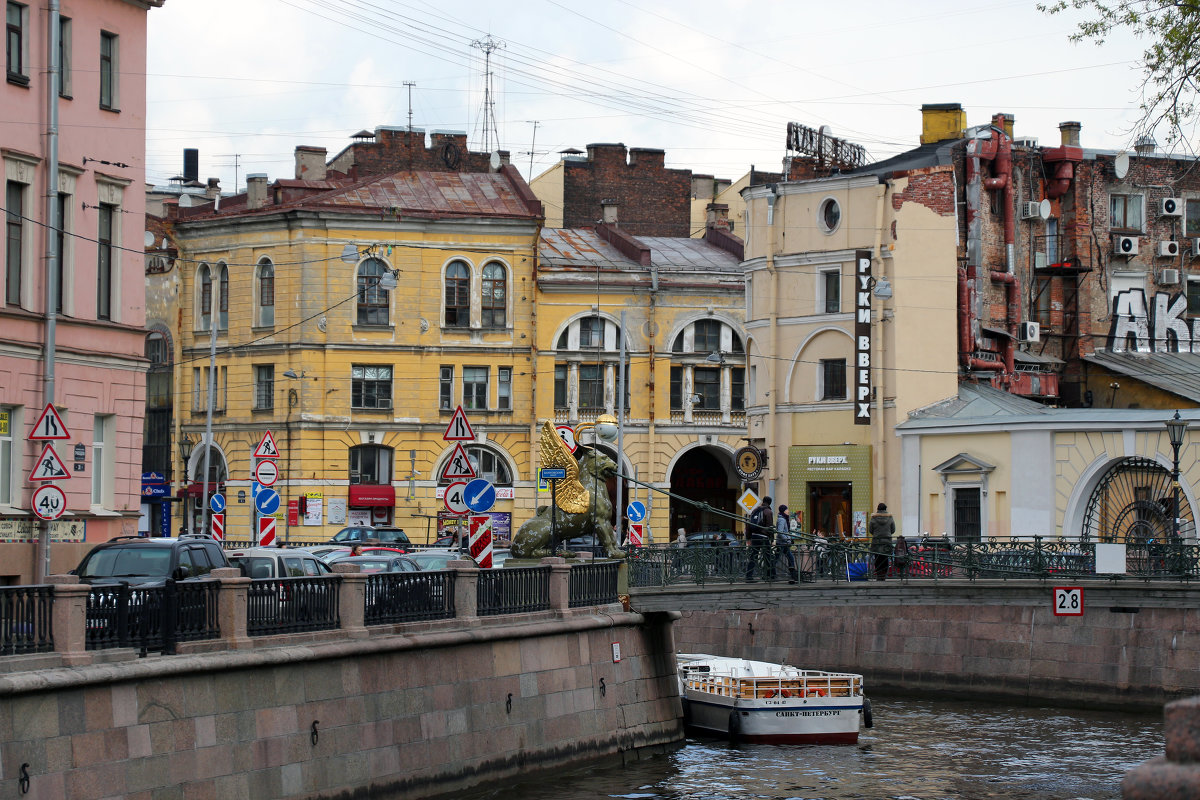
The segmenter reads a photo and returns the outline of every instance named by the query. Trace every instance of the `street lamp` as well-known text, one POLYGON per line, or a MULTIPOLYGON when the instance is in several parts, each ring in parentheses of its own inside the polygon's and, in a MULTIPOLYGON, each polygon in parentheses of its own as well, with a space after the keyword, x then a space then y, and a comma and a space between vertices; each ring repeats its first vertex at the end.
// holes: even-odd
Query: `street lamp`
POLYGON ((187 530, 189 521, 188 510, 188 477, 187 468, 195 442, 191 440, 186 432, 182 432, 180 438, 177 443, 183 466, 182 473, 183 496, 182 519, 182 530, 187 530))
POLYGON ((1173 515, 1172 530, 1175 541, 1179 539, 1179 454, 1189 422, 1180 418, 1179 410, 1176 410, 1174 416, 1165 422, 1173 452, 1172 482, 1173 502, 1173 515))

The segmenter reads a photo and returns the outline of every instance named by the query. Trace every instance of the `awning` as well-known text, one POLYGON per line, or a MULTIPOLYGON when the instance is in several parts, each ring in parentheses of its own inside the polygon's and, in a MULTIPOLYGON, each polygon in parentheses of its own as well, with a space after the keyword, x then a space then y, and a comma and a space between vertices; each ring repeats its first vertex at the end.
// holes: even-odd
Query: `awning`
MULTIPOLYGON (((181 496, 196 498, 202 497, 204 493, 204 484, 197 482, 189 484, 186 488, 181 490, 181 496)), ((207 493, 210 496, 217 494, 222 493, 224 487, 223 484, 209 483, 207 493)))
POLYGON ((390 485, 350 485, 349 490, 349 505, 354 507, 375 506, 384 506, 391 507, 395 505, 395 488, 390 485))

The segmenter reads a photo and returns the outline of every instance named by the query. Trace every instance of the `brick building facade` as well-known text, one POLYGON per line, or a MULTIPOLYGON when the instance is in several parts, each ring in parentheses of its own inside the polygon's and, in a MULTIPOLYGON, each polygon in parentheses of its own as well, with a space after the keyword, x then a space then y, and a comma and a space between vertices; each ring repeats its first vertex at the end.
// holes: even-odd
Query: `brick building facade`
POLYGON ((568 159, 563 162, 563 228, 591 227, 602 221, 616 222, 633 236, 686 237, 690 235, 692 176, 690 169, 665 169, 665 150, 645 148, 628 148, 623 144, 589 144, 586 159, 568 159))

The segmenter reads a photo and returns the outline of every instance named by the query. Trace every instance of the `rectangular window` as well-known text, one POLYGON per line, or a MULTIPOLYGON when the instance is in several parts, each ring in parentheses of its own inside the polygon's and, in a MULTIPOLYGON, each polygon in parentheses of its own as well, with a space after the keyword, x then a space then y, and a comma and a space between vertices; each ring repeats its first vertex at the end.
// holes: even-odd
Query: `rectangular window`
POLYGON ((488 406, 488 385, 489 369, 485 367, 463 367, 463 407, 467 410, 486 410, 488 406))
POLYGON ((596 364, 580 364, 579 369, 579 408, 599 409, 604 407, 604 378, 602 365, 596 364))
POLYGON ((350 449, 350 483, 362 485, 385 485, 390 484, 392 477, 391 459, 392 451, 388 448, 380 446, 364 445, 350 449))
POLYGON ((106 477, 105 471, 107 451, 105 431, 107 416, 95 415, 94 420, 94 429, 92 455, 92 478, 91 505, 103 505, 105 493, 104 488, 106 477))
POLYGON ((821 400, 846 400, 846 361, 842 359, 821 360, 822 380, 821 400))
POLYGON ((211 273, 206 265, 201 268, 201 285, 200 310, 201 330, 206 331, 211 331, 212 293, 212 284, 211 273))
POLYGON ((99 103, 101 108, 108 110, 118 110, 119 95, 118 76, 118 35, 101 31, 100 60, 100 90, 99 103))
POLYGON ((6 57, 7 77, 8 81, 22 85, 29 85, 29 78, 26 72, 26 58, 28 54, 28 46, 26 40, 27 7, 14 2, 6 2, 6 57))
POLYGON ((255 399, 254 409, 259 410, 268 410, 273 408, 274 388, 274 365, 257 365, 254 367, 255 399))
POLYGON ((578 345, 580 349, 601 347, 603 340, 603 320, 597 317, 583 318, 579 322, 579 343, 578 345))
POLYGON ((498 372, 497 405, 498 410, 512 410, 512 368, 508 367, 499 367, 498 372))
MULTIPOLYGON (((1184 232, 1187 237, 1200 237, 1200 199, 1189 198, 1185 202, 1185 213, 1184 232)), ((1193 257, 1200 255, 1193 250, 1193 257)))
POLYGON ((961 543, 965 542, 976 543, 981 542, 981 516, 980 489, 976 488, 954 489, 954 540, 961 543))
POLYGON ((23 225, 25 184, 9 180, 6 185, 6 210, 5 219, 6 237, 5 260, 5 303, 9 305, 19 305, 21 301, 22 264, 24 255, 23 225))
POLYGON ((453 384, 454 368, 451 366, 440 366, 439 387, 439 408, 442 410, 453 410, 453 384))
POLYGON ((392 405, 392 366, 375 366, 357 365, 352 367, 352 407, 362 409, 390 409, 392 405))
MULTIPOLYGON (((197 413, 207 413, 209 379, 212 374, 209 367, 193 368, 193 397, 192 412, 197 413)), ((222 412, 226 409, 227 389, 227 367, 221 365, 216 372, 216 383, 213 396, 213 408, 215 412, 222 412)))
POLYGON ((700 399, 693 407, 698 409, 709 410, 720 410, 720 369, 695 367, 693 371, 694 392, 700 399))
POLYGON ((695 323, 693 329, 694 341, 693 352, 709 354, 720 351, 720 345, 721 323, 714 320, 702 320, 695 323))
POLYGON ((1200 317, 1200 279, 1189 279, 1186 284, 1187 314, 1191 317, 1200 317))
POLYGON ((565 365, 556 365, 554 372, 554 404, 555 408, 567 408, 568 404, 568 393, 567 389, 568 379, 568 367, 565 365))
POLYGON ((1051 322, 1051 312, 1052 278, 1038 276, 1035 280, 1035 321, 1044 328, 1049 329, 1051 322))
POLYGON ((115 206, 101 202, 99 206, 99 226, 97 246, 98 259, 97 266, 97 318, 104 320, 111 319, 111 314, 113 267, 113 227, 115 206))
POLYGON ((71 99, 71 67, 72 45, 71 35, 72 31, 71 19, 60 16, 59 31, 59 56, 60 72, 59 95, 64 98, 71 99))
POLYGON ((1135 232, 1141 232, 1143 224, 1143 197, 1139 194, 1111 194, 1110 199, 1110 228, 1114 230, 1123 230, 1135 232))
POLYGON ((737 412, 745 410, 745 386, 746 378, 745 369, 740 367, 735 367, 731 369, 731 410, 737 412))
POLYGON ((11 505, 12 500, 13 472, 13 431, 16 426, 15 411, 14 407, 0 407, 0 505, 11 505))
POLYGON ((57 207, 56 212, 58 223, 58 229, 56 233, 56 258, 55 262, 56 302, 55 312, 59 314, 63 313, 63 300, 65 275, 64 268, 65 260, 67 215, 70 207, 69 195, 60 192, 57 196, 57 207))
POLYGON ((218 276, 219 280, 218 291, 218 322, 219 330, 228 330, 229 294, 229 272, 226 265, 220 264, 218 270, 218 276))
POLYGON ((206 385, 202 380, 202 375, 200 367, 194 367, 192 371, 193 390, 192 409, 193 413, 199 412, 205 409, 206 401, 206 385))
POLYGON ((680 366, 672 366, 670 370, 670 375, 669 398, 670 408, 674 410, 682 410, 683 404, 683 379, 684 369, 680 366))
POLYGON ((1058 221, 1055 217, 1046 220, 1045 252, 1047 264, 1055 264, 1060 263, 1058 225, 1058 221))
POLYGON ((821 284, 823 303, 822 308, 824 313, 840 313, 841 308, 841 274, 840 270, 823 270, 821 274, 821 284))

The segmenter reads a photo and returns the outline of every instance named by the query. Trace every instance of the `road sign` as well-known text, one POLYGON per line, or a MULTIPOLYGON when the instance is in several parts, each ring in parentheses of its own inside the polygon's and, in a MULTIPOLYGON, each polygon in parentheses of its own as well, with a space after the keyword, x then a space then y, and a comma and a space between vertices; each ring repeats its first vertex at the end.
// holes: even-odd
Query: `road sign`
POLYGON ((226 506, 225 497, 221 494, 213 494, 209 500, 210 510, 215 514, 223 513, 226 506))
POLYGON ((30 434, 27 438, 31 440, 65 440, 71 438, 66 426, 52 403, 47 403, 34 425, 30 434))
POLYGON ((477 477, 476 473, 466 451, 460 443, 456 443, 454 450, 441 475, 442 480, 451 480, 477 477))
POLYGON ((280 508, 280 495, 275 490, 268 488, 262 488, 254 499, 254 504, 256 509, 260 514, 268 516, 273 514, 280 508))
POLYGON ((629 525, 628 542, 629 546, 642 546, 643 542, 644 526, 640 523, 633 523, 629 525))
POLYGON ((252 455, 253 458, 270 459, 279 459, 279 452, 276 443, 270 430, 267 430, 264 434, 258 445, 252 455))
POLYGON ((57 519, 65 512, 66 499, 64 492, 58 485, 51 483, 40 485, 34 492, 32 498, 32 512, 41 519, 49 521, 57 519))
POLYGON ((467 514, 470 510, 465 501, 464 490, 467 485, 467 481, 457 481, 447 486, 445 492, 443 500, 446 508, 453 514, 462 515, 467 514))
POLYGON ((496 498, 496 490, 492 483, 484 478, 476 478, 468 482, 464 490, 464 496, 467 507, 472 511, 478 513, 485 513, 493 508, 496 498))
POLYGON ((47 443, 37 460, 29 478, 30 481, 50 481, 65 480, 70 478, 70 474, 50 443, 47 443))
POLYGON ((738 503, 744 510, 747 515, 759 504, 759 497, 751 490, 747 489, 743 495, 738 499, 738 503))
POLYGON ((574 429, 568 425, 557 425, 556 430, 558 434, 571 453, 575 453, 578 445, 575 436, 574 429))
POLYGON ((493 565, 493 532, 491 515, 473 515, 469 517, 469 552, 481 568, 490 569, 493 565))
POLYGON ((220 541, 224 539, 225 525, 225 515, 222 513, 214 513, 211 517, 211 535, 213 539, 220 541))
POLYGON ((566 472, 565 468, 543 468, 539 470, 539 478, 550 481, 566 479, 566 472))
POLYGON ((444 441, 474 441, 475 435, 460 404, 456 409, 452 418, 443 436, 444 441))
POLYGON ((634 500, 628 504, 626 512, 628 518, 631 523, 638 523, 643 521, 648 515, 647 508, 643 502, 634 500))
POLYGON ((263 460, 258 463, 255 468, 254 475, 257 483, 268 487, 275 484, 279 476, 279 471, 277 463, 273 460, 263 460))
POLYGON ((1053 613, 1057 616, 1082 616, 1084 612, 1083 588, 1079 587, 1055 587, 1053 591, 1053 613))
POLYGON ((258 525, 258 546, 263 547, 272 546, 275 542, 277 523, 275 518, 271 516, 264 516, 259 518, 258 525))

